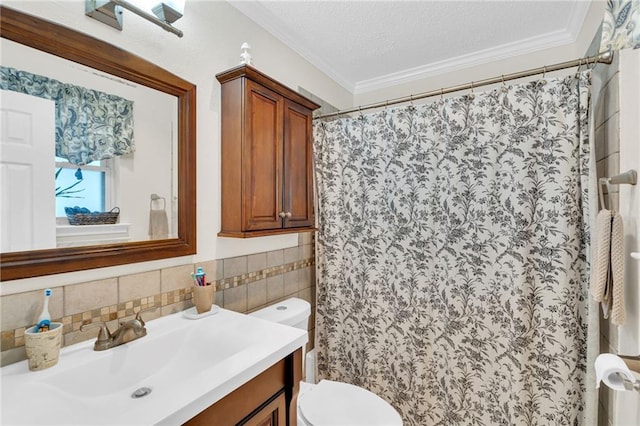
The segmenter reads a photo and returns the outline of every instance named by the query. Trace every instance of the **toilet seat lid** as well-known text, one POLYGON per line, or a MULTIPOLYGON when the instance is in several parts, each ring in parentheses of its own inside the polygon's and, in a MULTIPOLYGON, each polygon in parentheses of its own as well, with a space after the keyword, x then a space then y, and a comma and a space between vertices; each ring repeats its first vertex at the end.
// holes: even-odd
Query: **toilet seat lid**
POLYGON ((381 398, 367 390, 350 384, 326 380, 322 381, 299 397, 298 408, 302 416, 309 425, 316 426, 356 425, 369 426, 402 426, 401 417, 393 407, 381 398))

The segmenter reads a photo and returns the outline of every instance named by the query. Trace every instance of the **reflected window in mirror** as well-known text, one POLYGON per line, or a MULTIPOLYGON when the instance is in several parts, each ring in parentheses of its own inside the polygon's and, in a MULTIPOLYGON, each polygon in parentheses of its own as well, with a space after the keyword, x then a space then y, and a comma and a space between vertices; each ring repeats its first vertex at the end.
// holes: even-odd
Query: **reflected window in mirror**
POLYGON ((57 223, 68 224, 66 216, 65 207, 84 207, 91 211, 97 211, 101 212, 110 210, 115 207, 111 202, 113 198, 111 192, 113 186, 112 159, 95 161, 83 166, 78 166, 63 158, 55 157, 55 164, 56 168, 55 179, 56 213, 57 223))

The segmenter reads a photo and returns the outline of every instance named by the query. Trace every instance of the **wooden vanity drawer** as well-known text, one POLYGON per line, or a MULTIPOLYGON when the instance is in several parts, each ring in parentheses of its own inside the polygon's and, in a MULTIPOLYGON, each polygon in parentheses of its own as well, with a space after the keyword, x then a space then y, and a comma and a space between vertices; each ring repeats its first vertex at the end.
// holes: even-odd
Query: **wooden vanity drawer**
POLYGON ((257 412, 241 423, 242 426, 286 426, 286 399, 284 393, 280 393, 277 397, 257 412))

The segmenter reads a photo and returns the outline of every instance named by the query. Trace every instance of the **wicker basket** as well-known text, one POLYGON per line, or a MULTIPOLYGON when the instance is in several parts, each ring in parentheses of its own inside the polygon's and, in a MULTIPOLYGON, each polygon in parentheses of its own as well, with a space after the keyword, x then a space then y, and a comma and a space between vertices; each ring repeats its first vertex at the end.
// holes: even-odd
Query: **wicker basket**
POLYGON ((97 213, 85 213, 67 214, 68 220, 71 225, 91 225, 110 224, 114 224, 117 222, 120 211, 119 207, 114 207, 111 211, 107 212, 97 213))

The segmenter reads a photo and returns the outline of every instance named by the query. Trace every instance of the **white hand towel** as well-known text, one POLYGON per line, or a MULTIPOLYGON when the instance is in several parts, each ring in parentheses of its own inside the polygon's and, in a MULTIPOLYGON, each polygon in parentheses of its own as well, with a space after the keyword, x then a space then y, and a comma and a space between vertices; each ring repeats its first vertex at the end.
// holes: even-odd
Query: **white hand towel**
POLYGON ((614 212, 611 230, 611 241, 610 245, 611 249, 610 263, 611 273, 611 296, 612 300, 611 321, 614 325, 622 325, 625 320, 624 282, 624 240, 623 221, 620 213, 614 212))
POLYGON ((611 226, 612 212, 603 208, 598 214, 596 219, 595 236, 595 246, 593 264, 595 270, 592 292, 595 301, 602 303, 606 319, 608 316, 608 300, 609 292, 607 292, 607 287, 609 279, 611 226))
POLYGON ((150 209, 149 228, 149 236, 151 240, 166 239, 168 238, 168 220, 166 211, 163 209, 150 209))
POLYGON ((624 241, 623 222, 619 213, 603 209, 597 214, 595 232, 595 246, 593 263, 594 271, 594 280, 592 284, 592 293, 595 301, 600 302, 605 320, 611 315, 611 322, 615 325, 622 325, 625 320, 624 281, 624 241))

